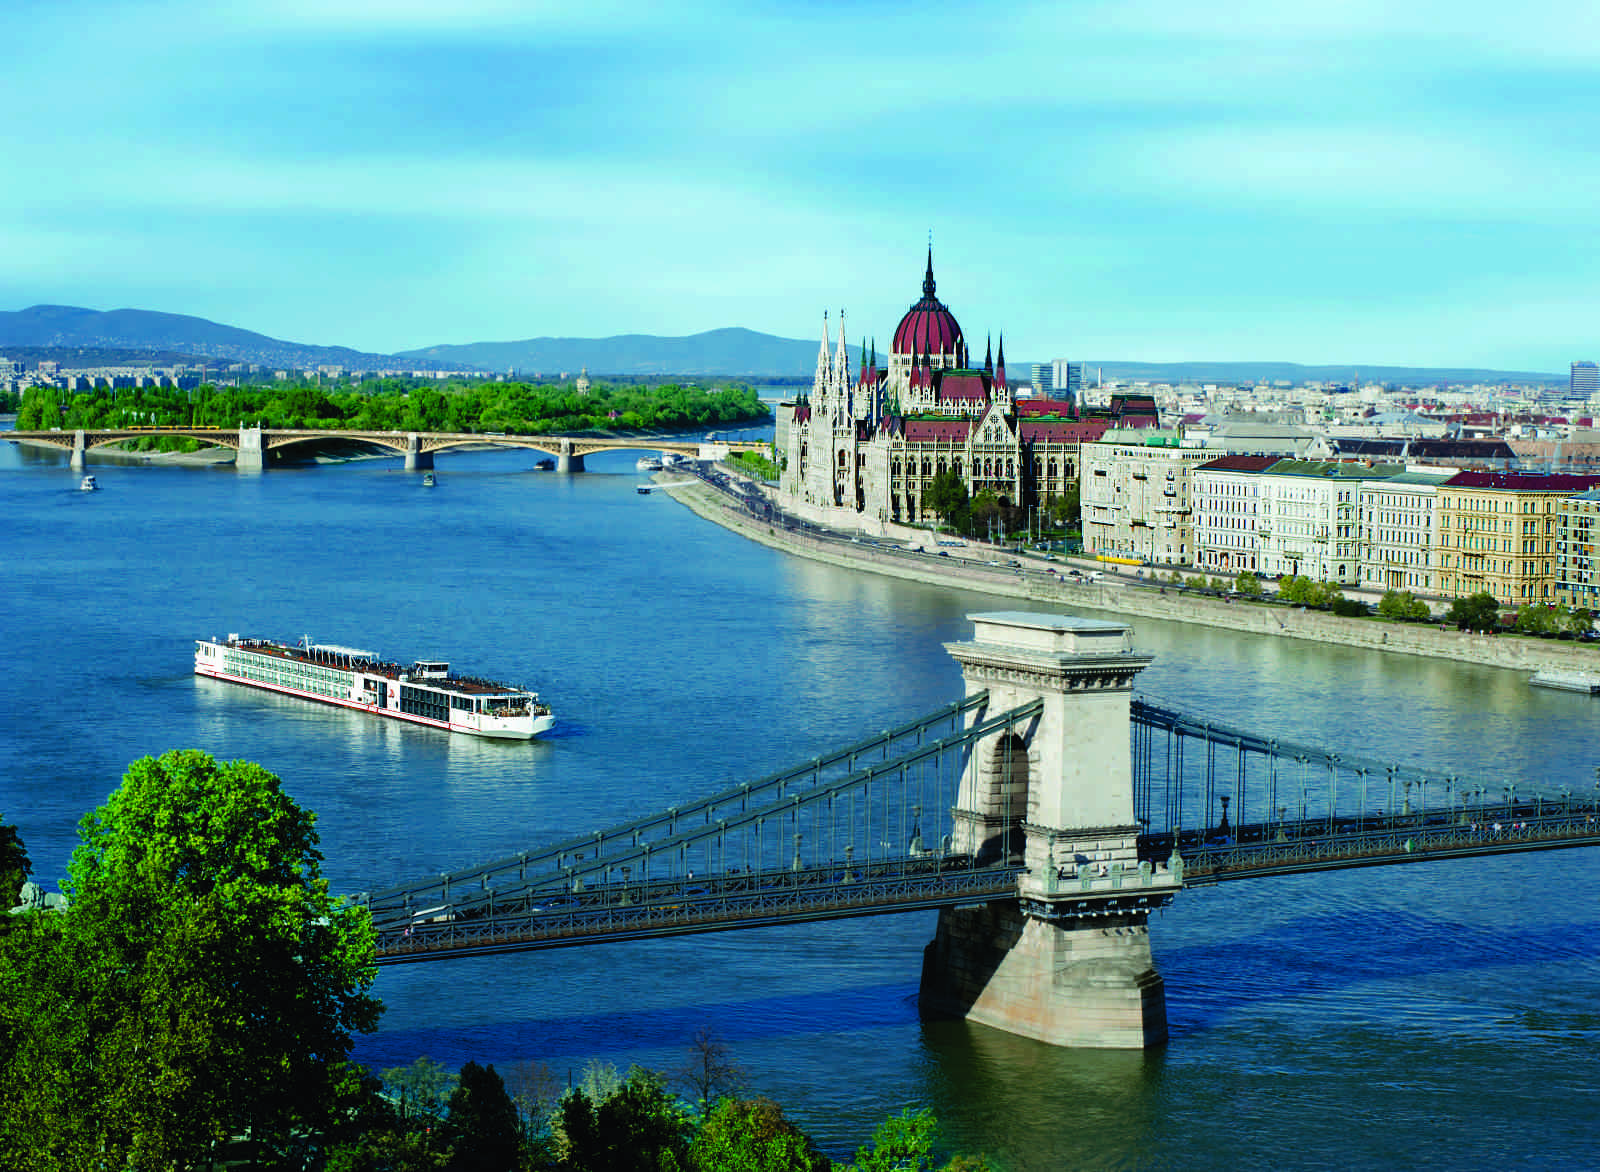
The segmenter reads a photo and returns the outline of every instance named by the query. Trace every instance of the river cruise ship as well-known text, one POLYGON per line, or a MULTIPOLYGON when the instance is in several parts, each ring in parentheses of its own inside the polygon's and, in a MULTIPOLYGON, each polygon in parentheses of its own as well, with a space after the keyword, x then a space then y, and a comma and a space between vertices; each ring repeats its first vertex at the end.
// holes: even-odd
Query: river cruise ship
POLYGON ((440 729, 482 737, 521 740, 533 739, 553 726, 554 717, 536 693, 502 683, 451 674, 447 661, 416 661, 409 667, 383 660, 376 652, 337 645, 313 643, 307 636, 297 646, 231 634, 225 639, 196 640, 195 669, 197 675, 233 682, 440 729))

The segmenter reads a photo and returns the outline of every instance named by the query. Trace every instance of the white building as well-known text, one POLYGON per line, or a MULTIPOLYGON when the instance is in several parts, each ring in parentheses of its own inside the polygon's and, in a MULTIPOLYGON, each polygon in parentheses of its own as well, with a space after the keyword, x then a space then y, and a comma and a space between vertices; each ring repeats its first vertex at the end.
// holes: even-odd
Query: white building
POLYGON ((1080 494, 1085 552, 1097 555, 1165 565, 1189 565, 1193 558, 1194 538, 1190 517, 1190 470, 1215 457, 1215 452, 1180 447, 1176 431, 1121 431, 1108 432, 1100 442, 1082 444, 1080 494))
POLYGON ((1454 476, 1454 471, 1408 470, 1392 475, 1362 480, 1359 499, 1360 529, 1360 586, 1370 589, 1433 593, 1437 590, 1434 573, 1435 513, 1437 487, 1454 476))
POLYGON ((1235 455, 1218 458, 1193 469, 1192 487, 1195 563, 1200 569, 1219 575, 1258 571, 1261 541, 1259 530, 1262 489, 1261 474, 1278 462, 1278 456, 1235 455))
MULTIPOLYGON (((1384 474, 1363 464, 1318 461, 1280 460, 1261 474, 1262 493, 1259 502, 1258 525, 1260 573, 1275 577, 1297 574, 1313 580, 1352 586, 1359 582, 1359 535, 1358 502, 1361 480, 1384 474)), ((1393 475, 1405 470, 1396 464, 1385 469, 1393 475)))

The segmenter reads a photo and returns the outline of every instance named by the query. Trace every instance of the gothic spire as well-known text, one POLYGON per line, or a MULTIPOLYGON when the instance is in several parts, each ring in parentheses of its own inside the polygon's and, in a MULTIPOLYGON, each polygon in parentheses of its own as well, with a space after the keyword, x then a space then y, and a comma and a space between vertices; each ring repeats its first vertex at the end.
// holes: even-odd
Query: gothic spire
POLYGON ((935 295, 935 281, 933 273, 931 249, 931 238, 928 248, 927 266, 923 286, 924 298, 933 299, 935 295))
POLYGON ((996 384, 1003 387, 1006 381, 1005 370, 1005 364, 1003 340, 1003 332, 999 337, 996 374, 995 378, 996 384))
POLYGON ((994 371, 993 356, 993 347, 992 336, 986 336, 986 353, 984 370, 986 374, 993 375, 994 371))

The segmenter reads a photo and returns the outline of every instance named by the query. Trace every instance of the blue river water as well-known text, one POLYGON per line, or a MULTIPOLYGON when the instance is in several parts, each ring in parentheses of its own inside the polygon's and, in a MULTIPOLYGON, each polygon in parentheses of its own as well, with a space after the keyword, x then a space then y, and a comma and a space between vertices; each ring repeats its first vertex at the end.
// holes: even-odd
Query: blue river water
MULTIPOLYGON (((62 456, 0 444, 0 525, 8 670, 0 673, 0 817, 18 824, 43 882, 62 876, 80 817, 103 800, 133 758, 181 746, 264 763, 318 816, 327 876, 343 892, 454 868, 616 822, 791 763, 957 698, 961 677, 941 644, 970 635, 969 613, 1017 603, 818 565, 743 541, 661 495, 638 496, 632 453, 592 457, 579 477, 537 472, 525 451, 441 455, 433 490, 390 459, 239 475, 226 468, 91 463, 102 491, 84 494, 62 456), (541 689, 561 720, 553 736, 531 744, 496 744, 416 730, 193 677, 192 638, 231 632, 368 646, 392 658, 432 658, 541 689)), ((836 1157, 865 1140, 874 1122, 911 1104, 935 1107, 949 1148, 986 1152, 1002 1169, 1600 1167, 1600 1103, 1590 1066, 1600 1035, 1599 853, 1585 850, 1251 882, 1185 893, 1151 925, 1173 1039, 1151 1054, 1065 1052, 964 1023, 920 1023, 914 999, 931 913, 384 969, 376 987, 388 1011, 358 1052, 376 1070, 428 1055, 443 1064, 545 1062, 564 1080, 591 1060, 672 1069, 702 1024, 726 1041, 752 1089, 773 1096, 836 1157)), ((1597 700, 1529 688, 1517 673, 1140 620, 1135 640, 1157 658, 1140 682, 1146 694, 1262 732, 1560 788, 1595 786, 1597 700)))

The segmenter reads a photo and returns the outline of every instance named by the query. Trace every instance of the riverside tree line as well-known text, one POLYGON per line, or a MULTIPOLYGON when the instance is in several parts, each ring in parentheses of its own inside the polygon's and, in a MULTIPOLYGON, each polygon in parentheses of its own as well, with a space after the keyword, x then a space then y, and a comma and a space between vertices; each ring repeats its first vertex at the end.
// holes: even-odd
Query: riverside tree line
POLYGON ((425 1058, 377 1077, 350 1059, 355 1035, 376 1029, 383 1007, 371 991, 376 973, 373 929, 366 909, 332 895, 321 873, 315 818, 289 798, 278 777, 250 761, 220 763, 195 749, 135 761, 105 804, 83 818, 63 889, 65 908, 44 907, 18 828, 0 823, 0 1167, 52 1172, 218 1168, 311 1169, 333 1172, 632 1172, 791 1172, 985 1169, 984 1161, 958 1157, 939 1163, 933 1115, 912 1110, 884 1122, 849 1164, 834 1164, 770 1099, 741 1096, 740 1078, 713 1034, 704 1029, 691 1040, 688 1062, 672 1077, 637 1069, 622 1074, 593 1063, 579 1086, 563 1089, 547 1068, 519 1062, 507 1078, 472 1061, 453 1075, 425 1058))
POLYGON ((581 395, 570 385, 474 382, 418 383, 412 380, 384 379, 361 384, 359 389, 331 389, 309 384, 221 387, 206 385, 190 390, 148 387, 67 392, 47 386, 24 390, 15 423, 18 430, 121 428, 160 426, 236 428, 244 421, 285 429, 538 433, 604 430, 670 430, 714 428, 768 418, 769 412, 752 388, 743 385, 715 388, 672 384, 655 387, 597 385, 581 395))

